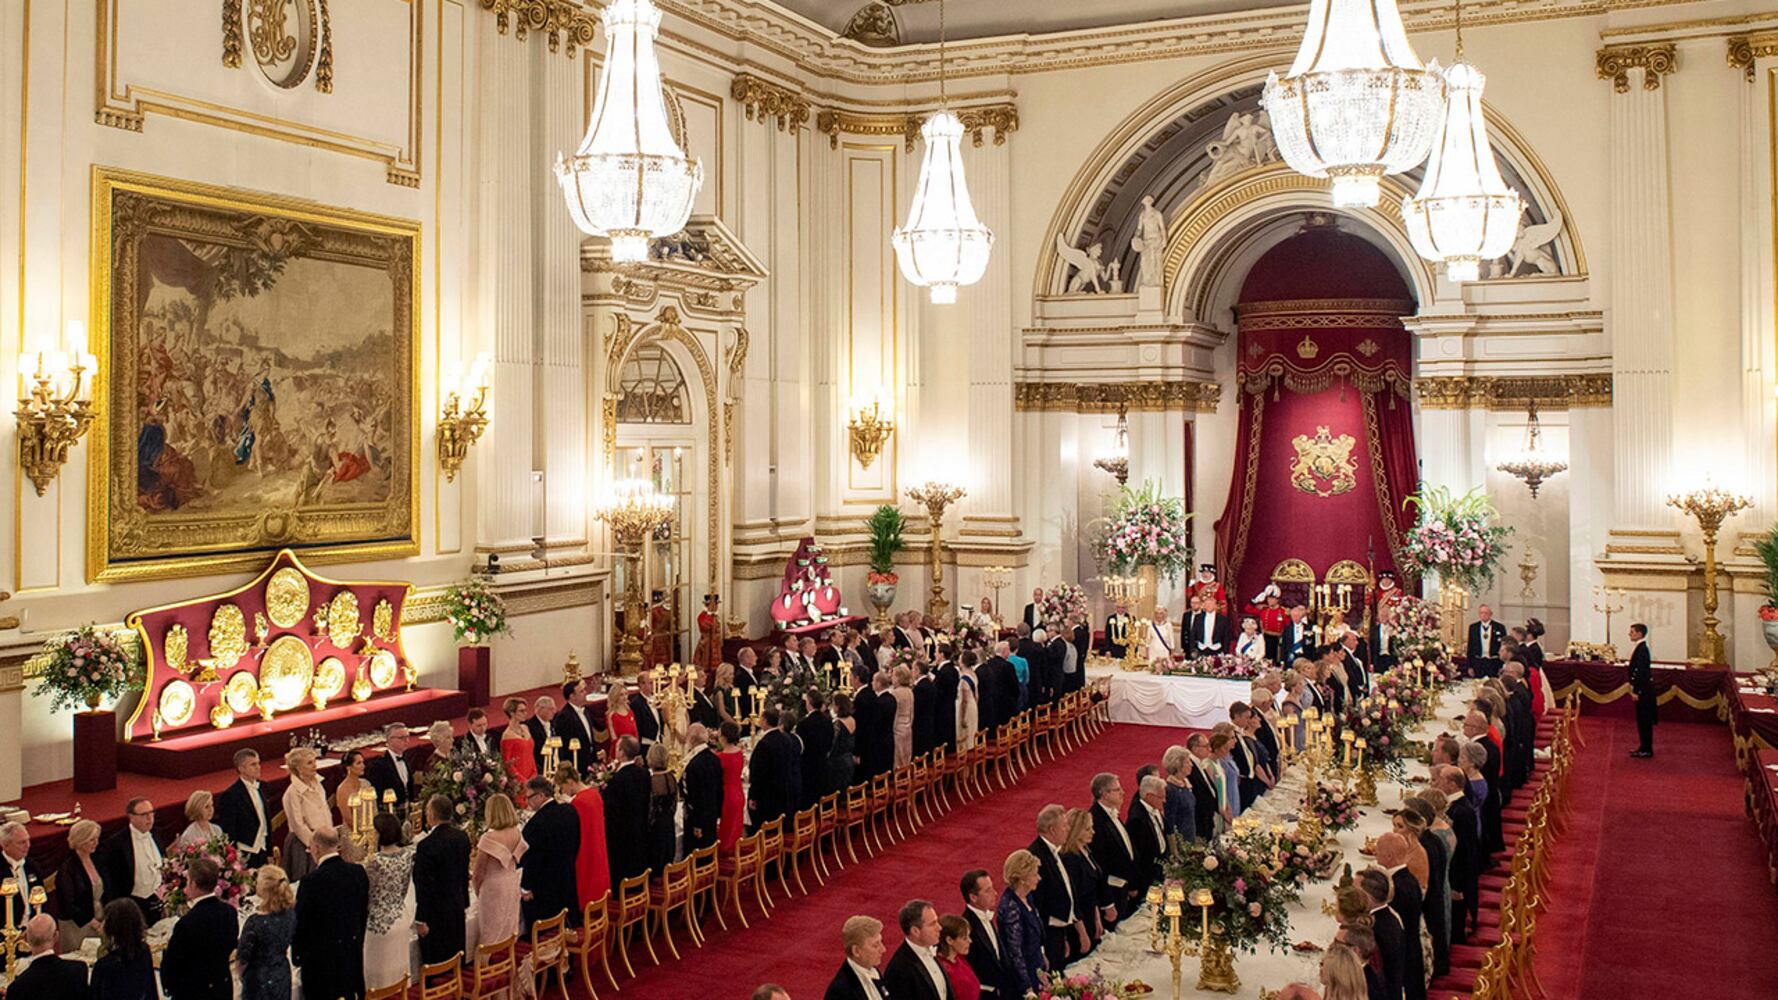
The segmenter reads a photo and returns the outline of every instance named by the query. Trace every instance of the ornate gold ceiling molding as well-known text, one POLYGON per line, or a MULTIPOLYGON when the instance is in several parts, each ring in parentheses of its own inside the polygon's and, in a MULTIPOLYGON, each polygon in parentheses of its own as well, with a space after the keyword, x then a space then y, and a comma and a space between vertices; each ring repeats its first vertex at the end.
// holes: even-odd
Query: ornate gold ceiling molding
MULTIPOLYGON (((921 128, 930 112, 863 112, 834 108, 817 113, 816 130, 830 138, 830 148, 838 149, 841 133, 876 137, 901 136, 906 152, 914 152, 921 128)), ((987 131, 992 128, 994 145, 1004 145, 1007 136, 1019 128, 1019 117, 1016 105, 1007 102, 995 104, 953 109, 975 147, 983 147, 987 131)))
POLYGON ((1188 411, 1215 412, 1222 391, 1219 383, 1190 380, 1163 382, 1105 383, 1071 383, 1025 382, 1015 383, 1015 410, 1029 412, 1057 412, 1094 413, 1188 411))
POLYGON ((1417 378, 1414 382, 1423 410, 1523 410, 1535 401, 1540 409, 1551 410, 1611 406, 1613 393, 1612 377, 1608 372, 1546 376, 1438 376, 1417 378))
POLYGON ((1607 45, 1596 53, 1596 73, 1599 78, 1611 80, 1616 93, 1627 93, 1630 88, 1628 74, 1631 69, 1639 68, 1643 70, 1643 89, 1648 90, 1660 89, 1661 77, 1677 69, 1676 45, 1671 42, 1624 45, 1607 45))
POLYGON ((794 132, 808 124, 812 104, 798 92, 749 73, 742 73, 733 78, 730 96, 742 104, 748 120, 765 123, 769 117, 776 120, 778 130, 794 132))
POLYGON ((1778 31, 1729 37, 1727 41, 1726 59, 1729 66, 1743 71, 1745 79, 1749 82, 1754 81, 1756 59, 1778 55, 1778 31))
POLYGON ((480 0, 482 8, 494 13, 497 32, 503 35, 511 31, 515 40, 524 41, 533 31, 545 34, 551 53, 559 51, 563 37, 567 39, 566 56, 575 57, 580 47, 591 45, 595 37, 597 14, 569 0, 480 0))

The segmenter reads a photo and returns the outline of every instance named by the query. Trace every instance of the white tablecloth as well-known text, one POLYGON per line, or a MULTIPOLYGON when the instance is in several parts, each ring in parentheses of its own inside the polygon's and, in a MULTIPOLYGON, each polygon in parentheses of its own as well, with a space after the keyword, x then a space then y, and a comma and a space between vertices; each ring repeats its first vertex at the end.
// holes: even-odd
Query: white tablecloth
MULTIPOLYGON (((1070 967, 1070 971, 1083 972, 1099 967, 1105 975, 1124 980, 1140 979, 1156 989, 1155 996, 1170 996, 1171 960, 1150 950, 1151 911, 1145 903, 1118 931, 1106 937, 1092 955, 1070 967)), ((1236 970, 1242 985, 1235 997, 1257 1000, 1261 987, 1275 991, 1292 982, 1317 983, 1320 953, 1271 952, 1262 944, 1259 954, 1236 954, 1236 970)), ((1343 855, 1342 862, 1357 871, 1372 863, 1360 850, 1366 839, 1391 831, 1391 817, 1382 810, 1397 807, 1408 792, 1426 786, 1378 780, 1378 806, 1361 808, 1358 826, 1331 838, 1343 855)), ((1305 940, 1324 947, 1332 940, 1338 922, 1321 911, 1321 903, 1333 901, 1335 880, 1308 882, 1298 902, 1290 907, 1292 944, 1305 940)), ((1291 767, 1278 786, 1256 801, 1247 814, 1266 821, 1291 824, 1307 787, 1302 767, 1291 767)), ((1445 694, 1435 721, 1415 734, 1418 740, 1456 727, 1452 720, 1461 709, 1472 686, 1466 684, 1445 694)), ((1187 956, 1181 962, 1183 993, 1193 996, 1198 974, 1198 959, 1187 956)), ((1409 764, 1409 776, 1425 777, 1425 767, 1409 764)))
POLYGON ((1229 706, 1250 696, 1252 682, 1244 680, 1224 680, 1207 678, 1158 676, 1149 673, 1120 671, 1112 675, 1109 711, 1112 722, 1205 729, 1228 719, 1229 706))

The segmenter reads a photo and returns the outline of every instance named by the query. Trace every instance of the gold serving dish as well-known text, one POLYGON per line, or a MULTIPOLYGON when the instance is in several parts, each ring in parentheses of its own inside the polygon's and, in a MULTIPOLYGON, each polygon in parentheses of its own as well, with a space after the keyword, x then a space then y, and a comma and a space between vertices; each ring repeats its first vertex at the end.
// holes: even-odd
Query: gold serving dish
POLYGON ((374 686, 379 689, 390 687, 396 683, 399 667, 398 660, 390 650, 378 648, 369 658, 370 678, 374 686))
POLYGON ((235 715, 247 714, 255 708, 258 686, 257 678, 251 672, 243 670, 232 675, 224 686, 223 700, 235 715))
POLYGON ((273 624, 283 628, 294 627, 306 617, 310 604, 310 592, 308 580, 300 571, 292 567, 285 567, 274 574, 267 583, 265 594, 266 611, 273 624))
POLYGON ((158 708, 163 722, 166 726, 175 727, 183 725, 191 719, 195 708, 196 693, 190 683, 180 678, 168 682, 162 687, 158 700, 158 708))
POLYGON ((294 635, 284 635, 274 641, 261 659, 258 674, 262 702, 269 700, 270 707, 277 711, 289 711, 306 703, 315 674, 315 664, 312 652, 302 638, 294 635))
POLYGON ((338 697, 345 688, 346 682, 346 670, 343 661, 337 657, 329 656, 322 660, 317 668, 313 685, 314 693, 329 701, 338 697))
POLYGON ((239 606, 231 603, 218 606, 213 615, 208 635, 211 659, 216 669, 225 670, 233 668, 248 649, 245 617, 239 606))
POLYGON ((335 594, 328 608, 327 623, 327 634, 331 644, 347 650, 360 633, 359 605, 355 592, 345 589, 335 594))

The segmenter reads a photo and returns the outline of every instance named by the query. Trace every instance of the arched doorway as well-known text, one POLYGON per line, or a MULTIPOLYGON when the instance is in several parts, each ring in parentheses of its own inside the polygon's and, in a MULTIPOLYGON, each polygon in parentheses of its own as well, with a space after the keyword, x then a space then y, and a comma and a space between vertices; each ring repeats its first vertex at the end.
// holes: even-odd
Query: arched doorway
MULTIPOLYGON (((663 604, 673 625, 672 649, 666 652, 671 663, 690 656, 690 648, 683 648, 697 601, 691 590, 697 511, 693 501, 696 458, 709 444, 696 417, 699 404, 669 343, 649 337, 637 343, 622 360, 616 374, 614 478, 648 481, 658 492, 673 499, 673 518, 667 529, 646 541, 640 592, 650 605, 663 604)), ((628 574, 638 571, 635 563, 621 559, 615 565, 616 594, 630 595, 628 574)))

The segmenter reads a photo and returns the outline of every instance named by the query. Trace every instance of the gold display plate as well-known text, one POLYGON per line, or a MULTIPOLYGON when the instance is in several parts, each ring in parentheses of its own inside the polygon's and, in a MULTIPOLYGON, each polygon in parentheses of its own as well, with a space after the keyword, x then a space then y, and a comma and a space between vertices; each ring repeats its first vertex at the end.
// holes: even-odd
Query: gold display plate
POLYGON ((285 635, 274 641, 262 658, 259 670, 259 684, 262 690, 271 691, 271 706, 278 711, 289 711, 307 702, 310 687, 315 675, 315 664, 312 652, 302 638, 294 635, 285 635))
POLYGON ((252 711, 256 704, 258 685, 257 679, 251 672, 243 670, 232 675, 224 687, 223 698, 234 714, 243 715, 252 711))
POLYGON ((332 644, 343 649, 348 648, 361 632, 358 600, 355 592, 351 590, 340 590, 333 598, 328 608, 327 623, 327 632, 329 640, 332 644))
POLYGON ((226 670, 235 666, 248 649, 245 618, 239 606, 232 603, 219 605, 213 614, 209 631, 210 657, 216 670, 226 670))
POLYGON ((329 656, 321 661, 316 671, 313 687, 314 692, 329 700, 333 700, 345 690, 346 672, 344 664, 338 657, 329 656))
POLYGON ((289 628, 298 624, 307 616, 310 604, 310 592, 308 580, 301 571, 293 567, 285 567, 273 574, 266 586, 265 599, 267 614, 273 624, 283 628, 289 628))
POLYGON ((189 721, 195 708, 196 693, 191 684, 183 680, 173 680, 164 685, 159 694, 158 705, 163 725, 170 727, 177 727, 189 721))
POLYGON ((388 650, 379 648, 370 656, 370 679, 377 689, 386 688, 394 684, 399 670, 399 665, 396 656, 388 650))

